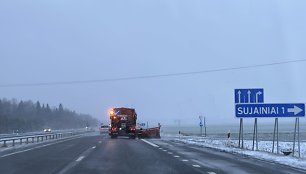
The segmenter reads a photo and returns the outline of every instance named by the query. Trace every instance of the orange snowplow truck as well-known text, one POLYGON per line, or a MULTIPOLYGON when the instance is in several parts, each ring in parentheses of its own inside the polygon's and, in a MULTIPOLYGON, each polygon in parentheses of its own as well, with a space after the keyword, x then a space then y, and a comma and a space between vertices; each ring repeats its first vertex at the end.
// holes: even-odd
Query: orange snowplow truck
POLYGON ((137 115, 135 109, 129 108, 112 108, 109 112, 111 122, 111 126, 109 132, 109 136, 110 134, 111 138, 115 138, 119 136, 127 136, 131 138, 135 139, 137 134, 136 133, 136 125, 137 115))

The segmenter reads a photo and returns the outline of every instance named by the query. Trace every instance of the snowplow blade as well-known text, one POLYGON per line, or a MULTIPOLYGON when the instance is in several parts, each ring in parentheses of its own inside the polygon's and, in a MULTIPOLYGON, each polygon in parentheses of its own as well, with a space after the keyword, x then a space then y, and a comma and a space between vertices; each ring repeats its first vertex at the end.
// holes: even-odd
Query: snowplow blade
POLYGON ((154 127, 156 128, 151 128, 143 129, 139 130, 138 135, 139 138, 160 138, 160 128, 158 127, 154 127))

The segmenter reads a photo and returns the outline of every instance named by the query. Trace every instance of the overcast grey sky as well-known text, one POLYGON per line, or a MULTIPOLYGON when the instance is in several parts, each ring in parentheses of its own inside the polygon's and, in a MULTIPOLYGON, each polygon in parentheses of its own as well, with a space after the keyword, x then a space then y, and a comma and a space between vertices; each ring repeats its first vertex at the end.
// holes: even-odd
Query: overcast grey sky
MULTIPOLYGON (((119 0, 115 1, 93 0, 0 0, 0 84, 54 82, 61 81, 92 80, 207 70, 278 62, 301 59, 306 59, 306 0, 299 0, 151 0, 119 0)), ((234 97, 233 92, 235 88, 251 88, 260 87, 265 89, 265 102, 306 102, 305 71, 306 62, 300 62, 273 66, 207 73, 185 76, 100 83, 50 86, 15 87, 0 87, 0 97, 39 101, 55 106, 62 102, 66 107, 82 113, 88 113, 104 121, 108 120, 107 111, 110 107, 116 106, 135 107, 138 112, 140 122, 149 121, 153 126, 159 122, 163 124, 174 124, 174 120, 181 120, 182 124, 198 124, 198 115, 202 113, 210 124, 239 123, 234 114, 234 97)))

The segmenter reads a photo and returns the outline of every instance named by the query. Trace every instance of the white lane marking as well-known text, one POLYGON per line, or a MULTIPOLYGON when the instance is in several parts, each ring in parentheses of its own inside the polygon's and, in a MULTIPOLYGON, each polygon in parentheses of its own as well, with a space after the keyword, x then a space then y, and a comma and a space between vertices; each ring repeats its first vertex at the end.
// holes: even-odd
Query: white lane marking
POLYGON ((181 160, 185 162, 189 161, 190 160, 185 159, 181 160))
POLYGON ((84 157, 85 156, 81 156, 75 161, 77 162, 81 161, 84 157))
POLYGON ((168 154, 174 154, 172 152, 168 152, 168 154))
POLYGON ((159 148, 161 150, 164 148, 159 148))
POLYGON ((201 166, 197 165, 193 165, 191 166, 199 168, 201 166))
POLYGON ((177 158, 181 157, 176 155, 173 157, 177 158))
POLYGON ((165 152, 168 150, 163 150, 165 152))
POLYGON ((159 146, 144 139, 141 139, 142 141, 154 147, 159 147, 159 146))
POLYGON ((96 147, 97 146, 93 146, 92 149, 95 149, 96 147))
POLYGON ((103 143, 101 142, 103 141, 99 141, 99 144, 103 143))
POLYGON ((24 150, 19 151, 11 153, 1 156, 0 157, 1 158, 14 155, 17 154, 29 151, 41 148, 52 145, 57 144, 71 140, 78 138, 81 138, 79 137, 73 137, 75 138, 65 139, 62 141, 55 142, 53 143, 47 144, 40 146, 35 147, 24 150))
POLYGON ((216 174, 218 173, 212 172, 206 172, 209 174, 216 174))
POLYGON ((80 154, 79 158, 74 161, 71 162, 59 172, 56 174, 65 174, 74 167, 82 160, 87 156, 94 151, 92 147, 91 147, 80 154))

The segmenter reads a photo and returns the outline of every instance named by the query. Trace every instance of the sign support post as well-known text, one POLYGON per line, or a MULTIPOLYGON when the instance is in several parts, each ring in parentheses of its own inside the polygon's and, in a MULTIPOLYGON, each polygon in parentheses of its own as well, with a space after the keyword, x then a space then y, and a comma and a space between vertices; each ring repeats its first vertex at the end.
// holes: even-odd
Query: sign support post
POLYGON ((277 137, 276 135, 277 139, 277 154, 279 154, 279 129, 278 118, 276 118, 277 122, 277 137))
POLYGON ((206 138, 207 133, 206 135, 206 120, 204 116, 204 135, 206 138))
POLYGON ((255 142, 256 140, 256 150, 258 150, 258 140, 257 131, 258 133, 257 128, 257 118, 255 118, 254 124, 253 139, 253 143, 252 150, 254 150, 255 142))
POLYGON ((203 134, 203 123, 202 119, 203 121, 203 116, 199 116, 200 122, 199 126, 200 124, 200 135, 202 138, 203 134))
POLYGON ((240 149, 241 139, 241 119, 243 118, 240 118, 240 125, 239 129, 238 142, 238 146, 240 149))
POLYGON ((300 135, 299 122, 299 118, 297 118, 298 123, 298 145, 299 157, 300 159, 300 136, 299 135, 300 135))
POLYGON ((293 147, 293 151, 292 155, 294 156, 295 152, 295 148, 296 138, 296 133, 298 137, 297 139, 299 140, 297 140, 298 142, 298 154, 300 159, 300 144, 299 129, 299 118, 297 118, 295 119, 295 123, 294 138, 293 147))
POLYGON ((257 117, 256 119, 256 150, 258 150, 258 135, 257 122, 257 117))
POLYGON ((243 140, 243 118, 240 118, 240 123, 239 138, 239 144, 238 142, 239 149, 241 147, 243 150, 243 143, 244 145, 243 140))
POLYGON ((296 136, 297 122, 297 117, 295 120, 295 124, 294 135, 293 148, 292 156, 294 156, 295 152, 295 148, 296 136))
POLYGON ((274 153, 275 136, 276 136, 277 146, 277 155, 279 152, 279 144, 278 133, 279 135, 278 130, 278 118, 275 118, 274 131, 273 136, 273 140, 272 153, 274 153))
POLYGON ((242 127, 241 128, 242 132, 241 136, 242 134, 242 150, 244 147, 244 140, 243 133, 244 135, 243 126, 243 118, 242 121, 242 127))

